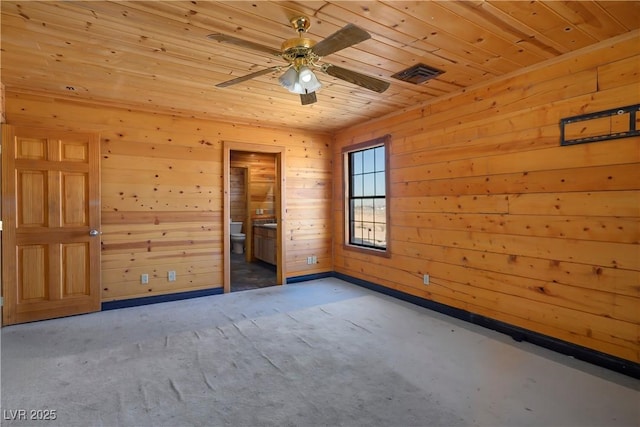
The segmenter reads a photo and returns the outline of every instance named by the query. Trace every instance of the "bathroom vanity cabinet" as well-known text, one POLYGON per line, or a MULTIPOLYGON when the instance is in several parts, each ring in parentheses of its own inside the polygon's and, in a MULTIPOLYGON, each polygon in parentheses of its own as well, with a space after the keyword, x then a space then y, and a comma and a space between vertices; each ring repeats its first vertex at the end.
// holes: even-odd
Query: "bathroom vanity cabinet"
POLYGON ((254 246, 253 248, 255 257, 265 262, 276 265, 277 244, 277 240, 276 236, 277 232, 275 225, 269 224, 265 224, 263 225, 258 225, 254 226, 253 234, 254 246))

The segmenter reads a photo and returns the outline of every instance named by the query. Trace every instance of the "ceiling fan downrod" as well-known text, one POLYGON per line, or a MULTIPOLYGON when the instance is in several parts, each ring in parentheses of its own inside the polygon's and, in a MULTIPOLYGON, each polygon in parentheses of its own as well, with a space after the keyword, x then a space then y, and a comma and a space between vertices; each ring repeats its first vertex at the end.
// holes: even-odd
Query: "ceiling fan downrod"
POLYGON ((307 31, 310 26, 310 22, 308 18, 304 16, 299 16, 290 19, 291 26, 301 35, 303 33, 307 31))

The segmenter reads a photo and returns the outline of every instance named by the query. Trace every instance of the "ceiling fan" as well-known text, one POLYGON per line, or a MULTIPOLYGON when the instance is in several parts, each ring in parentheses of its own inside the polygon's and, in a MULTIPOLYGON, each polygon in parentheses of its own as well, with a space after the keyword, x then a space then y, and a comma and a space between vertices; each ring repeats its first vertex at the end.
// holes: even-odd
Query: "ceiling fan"
POLYGON ((230 86, 264 75, 285 69, 285 73, 278 78, 281 85, 293 93, 299 94, 303 106, 317 102, 316 91, 322 86, 312 70, 319 70, 329 75, 373 91, 380 93, 384 92, 389 86, 388 82, 334 65, 327 63, 320 65, 321 58, 370 38, 370 34, 364 30, 352 24, 348 24, 339 30, 318 43, 304 36, 310 25, 309 18, 302 16, 290 19, 291 26, 298 32, 298 37, 285 40, 279 50, 250 41, 223 34, 216 33, 208 35, 209 39, 255 50, 283 58, 289 65, 271 67, 215 85, 222 88, 230 86))

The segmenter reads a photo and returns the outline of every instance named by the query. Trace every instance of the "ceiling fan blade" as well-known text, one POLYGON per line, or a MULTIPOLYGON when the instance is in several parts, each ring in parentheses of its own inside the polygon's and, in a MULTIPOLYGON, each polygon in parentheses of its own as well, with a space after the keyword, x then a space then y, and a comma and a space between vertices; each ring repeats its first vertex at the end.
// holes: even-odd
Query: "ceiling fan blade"
POLYGON ((216 87, 220 87, 222 88, 237 84, 263 75, 271 73, 278 70, 282 68, 281 66, 276 66, 265 69, 243 76, 230 80, 217 84, 216 87))
POLYGON ((304 94, 300 94, 301 104, 304 105, 308 105, 317 102, 316 92, 312 92, 310 93, 304 94))
POLYGON ((326 64, 322 67, 322 71, 329 75, 346 81, 373 91, 380 93, 382 93, 387 90, 390 85, 390 83, 374 77, 369 76, 334 65, 330 64, 326 64))
POLYGON ((273 48, 249 41, 232 36, 218 33, 214 33, 207 36, 210 40, 214 40, 220 42, 226 43, 245 48, 247 48, 277 56, 281 56, 281 51, 273 48))
POLYGON ((353 45, 370 38, 371 36, 368 32, 350 23, 344 27, 313 46, 312 51, 318 56, 323 57, 335 52, 353 45))

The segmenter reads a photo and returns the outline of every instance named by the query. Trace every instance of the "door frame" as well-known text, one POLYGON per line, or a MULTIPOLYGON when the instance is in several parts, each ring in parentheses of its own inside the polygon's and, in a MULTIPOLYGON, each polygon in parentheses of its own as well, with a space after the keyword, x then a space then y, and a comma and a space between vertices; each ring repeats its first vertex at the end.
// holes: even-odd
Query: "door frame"
MULTIPOLYGON (((239 151, 276 154, 276 171, 275 214, 278 225, 277 230, 276 280, 277 285, 285 284, 286 270, 286 248, 284 244, 284 230, 286 226, 285 211, 286 202, 285 191, 285 147, 224 140, 223 145, 223 213, 222 217, 223 229, 223 287, 224 293, 229 293, 231 289, 230 270, 231 272, 230 259, 231 248, 230 237, 230 159, 231 151, 239 151)), ((247 223, 247 229, 253 225, 247 223)), ((251 233, 244 233, 251 236, 251 233)))

